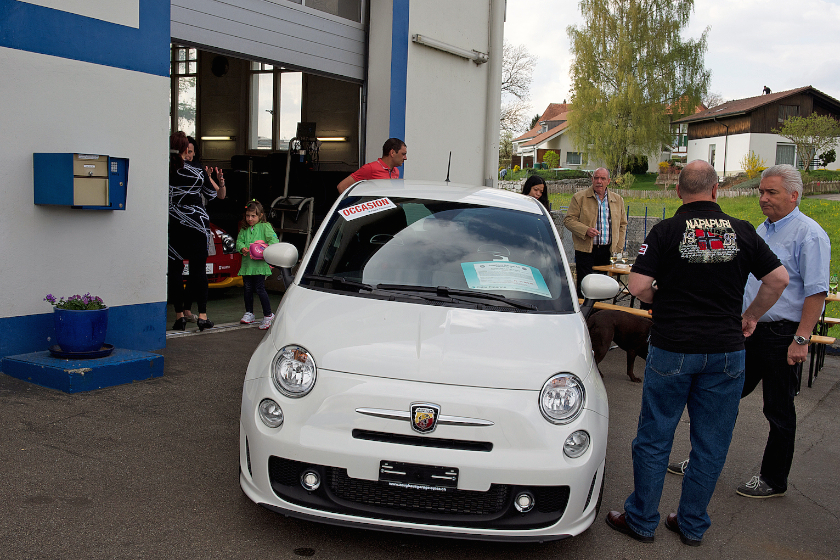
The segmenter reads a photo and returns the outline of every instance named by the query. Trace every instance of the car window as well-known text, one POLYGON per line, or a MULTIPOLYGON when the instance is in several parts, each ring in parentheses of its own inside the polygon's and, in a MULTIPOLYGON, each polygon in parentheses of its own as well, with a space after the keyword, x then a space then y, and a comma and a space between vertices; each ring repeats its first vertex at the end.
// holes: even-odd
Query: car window
MULTIPOLYGON (((526 303, 536 311, 571 312, 573 306, 556 240, 547 216, 508 209, 457 202, 391 197, 346 197, 331 218, 308 263, 302 284, 331 290, 340 279, 356 283, 362 283, 374 288, 399 286, 401 293, 410 292, 409 287, 440 288, 461 292, 495 294, 526 303)), ((343 292, 361 296, 372 295, 370 290, 354 288, 343 292)), ((506 305, 489 302, 487 306, 505 309, 506 305)), ((439 295, 452 295, 442 290, 439 295)))

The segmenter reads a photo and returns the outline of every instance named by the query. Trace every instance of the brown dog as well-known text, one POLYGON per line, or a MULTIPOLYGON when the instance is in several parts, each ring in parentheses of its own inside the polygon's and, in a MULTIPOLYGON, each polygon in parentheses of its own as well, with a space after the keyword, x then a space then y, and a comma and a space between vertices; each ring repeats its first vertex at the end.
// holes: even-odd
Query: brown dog
POLYGON ((633 373, 634 362, 637 355, 646 360, 648 349, 648 337, 653 320, 622 311, 612 310, 601 310, 595 312, 588 318, 587 322, 596 364, 600 363, 606 355, 613 341, 627 353, 627 374, 632 382, 641 382, 633 373))

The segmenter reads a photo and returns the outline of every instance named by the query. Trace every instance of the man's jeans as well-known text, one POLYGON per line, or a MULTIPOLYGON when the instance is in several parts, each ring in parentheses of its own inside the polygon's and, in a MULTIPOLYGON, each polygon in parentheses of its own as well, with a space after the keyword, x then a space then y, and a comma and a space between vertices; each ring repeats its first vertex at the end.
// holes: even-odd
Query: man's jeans
POLYGON ((687 537, 699 540, 712 523, 706 511, 725 461, 738 411, 739 402, 744 383, 745 351, 713 354, 685 354, 669 352, 650 345, 646 364, 641 408, 637 433, 632 445, 635 489, 624 504, 628 526, 641 535, 652 537, 661 519, 658 510, 675 430, 686 405, 690 419, 690 437, 692 449, 689 464, 682 482, 682 491, 678 511, 678 522, 681 530, 687 537))

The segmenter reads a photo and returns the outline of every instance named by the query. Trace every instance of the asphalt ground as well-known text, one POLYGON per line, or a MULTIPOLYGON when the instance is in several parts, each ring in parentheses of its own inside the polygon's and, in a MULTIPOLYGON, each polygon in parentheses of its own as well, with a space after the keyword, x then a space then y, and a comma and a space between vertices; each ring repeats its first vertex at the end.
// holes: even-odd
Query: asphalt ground
MULTIPOLYGON (((253 327, 234 327, 172 337, 165 348, 165 374, 162 378, 72 396, 0 375, 0 415, 4 432, 0 444, 0 555, 3 559, 196 558, 296 558, 302 556, 326 559, 399 560, 594 558, 643 559, 836 559, 840 541, 840 358, 829 356, 812 389, 804 386, 797 400, 799 423, 796 453, 787 496, 756 501, 735 495, 735 487, 758 472, 767 431, 759 390, 743 401, 729 456, 709 509, 713 524, 699 549, 683 546, 676 535, 659 526, 654 544, 641 544, 608 528, 603 519, 609 509, 620 509, 632 488, 630 445, 635 433, 642 387, 627 380, 624 352, 612 350, 601 365, 611 405, 605 492, 601 513, 588 531, 572 539, 541 544, 503 544, 401 535, 337 527, 287 518, 253 504, 240 490, 238 480, 238 425, 242 380, 250 354, 265 333, 253 327)), ((667 474, 660 510, 663 516, 677 508, 681 478, 667 474)), ((685 417, 676 434, 672 459, 683 459, 689 451, 688 424, 685 417)), ((638 360, 635 373, 642 375, 643 363, 638 360)))

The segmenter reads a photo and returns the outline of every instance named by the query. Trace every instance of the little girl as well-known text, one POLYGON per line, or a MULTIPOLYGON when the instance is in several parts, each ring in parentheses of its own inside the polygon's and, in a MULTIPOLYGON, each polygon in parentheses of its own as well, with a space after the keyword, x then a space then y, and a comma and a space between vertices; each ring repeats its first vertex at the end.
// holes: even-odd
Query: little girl
POLYGON ((253 301, 254 291, 259 296, 264 316, 259 326, 261 330, 269 329, 274 318, 269 298, 265 288, 265 277, 271 274, 270 266, 264 261, 251 258, 250 245, 256 241, 261 240, 270 245, 279 242, 273 227, 267 222, 263 208, 260 202, 254 200, 247 204, 243 220, 239 224, 239 231, 236 243, 236 248, 242 255, 242 264, 238 274, 243 277, 244 289, 245 313, 240 322, 242 324, 256 323, 256 319, 253 310, 253 301))

